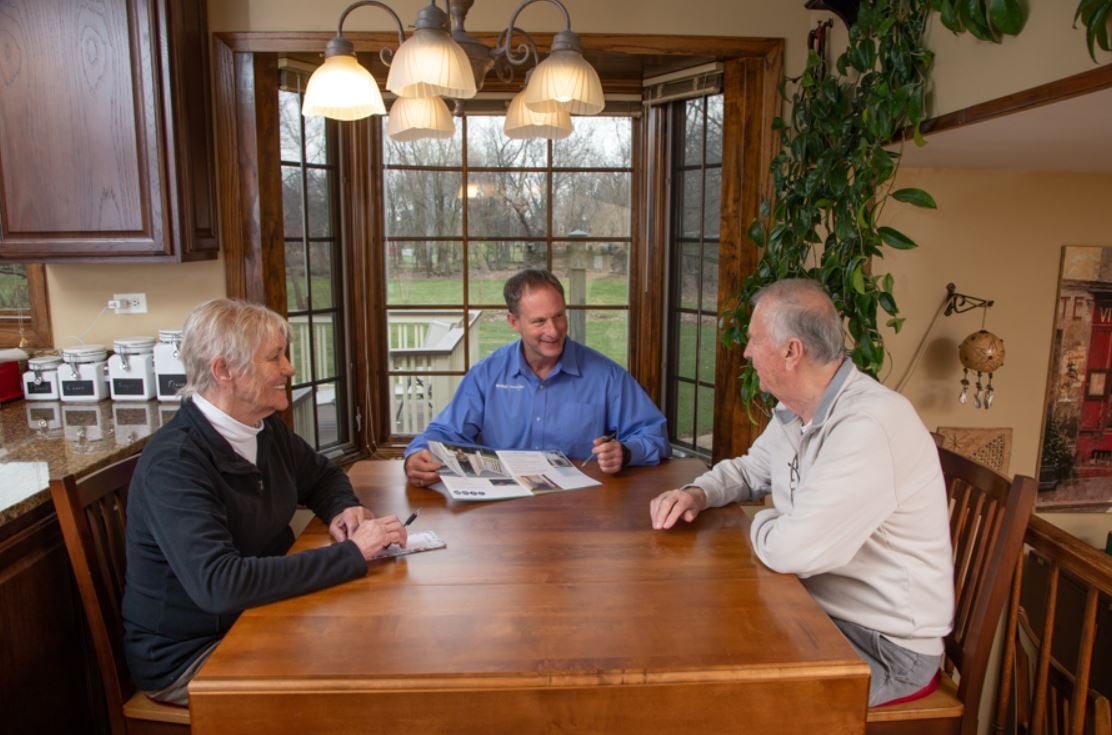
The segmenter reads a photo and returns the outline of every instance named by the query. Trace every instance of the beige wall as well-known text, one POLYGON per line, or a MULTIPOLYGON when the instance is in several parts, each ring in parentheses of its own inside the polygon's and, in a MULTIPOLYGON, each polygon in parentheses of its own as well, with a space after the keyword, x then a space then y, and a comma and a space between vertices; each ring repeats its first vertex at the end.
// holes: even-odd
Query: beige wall
MULTIPOLYGON (((1112 177, 912 170, 900 174, 902 185, 922 185, 934 194, 942 209, 928 214, 894 203, 886 216, 924 243, 920 251, 893 254, 877 265, 897 276, 899 302, 909 318, 904 332, 890 339, 895 367, 887 382, 896 383, 952 279, 962 291, 997 299, 988 325, 1007 340, 1008 362, 997 377, 998 402, 989 413, 956 405, 960 371, 953 356, 958 341, 980 324, 974 313, 941 319, 931 335, 928 348, 906 391, 929 425, 1014 426, 1013 472, 1035 472, 1041 400, 1048 356, 1058 252, 1063 244, 1112 245, 1102 210, 1112 198, 1112 177)), ((934 20, 928 41, 937 54, 933 114, 943 113, 1092 68, 1084 47, 1083 34, 1072 28, 1073 0, 1032 3, 1030 21, 1020 36, 996 45, 949 33, 934 20)), ((195 303, 225 293, 221 262, 177 265, 70 265, 47 268, 54 331, 58 345, 85 329, 112 292, 140 290, 147 292, 151 311, 146 317, 104 314, 84 338, 89 343, 176 326, 195 303)), ((568 0, 574 29, 582 32, 657 33, 785 37, 787 73, 797 73, 803 64, 807 29, 827 14, 808 12, 798 3, 775 0, 701 0, 695 13, 691 4, 665 0, 568 0)), ((347 0, 210 0, 209 21, 212 31, 332 30, 347 0)), ((486 31, 504 26, 515 1, 477 0, 467 28, 486 31)), ((542 3, 524 12, 518 25, 540 31, 557 29, 560 16, 554 8, 542 3)), ((353 12, 346 29, 373 30, 386 28, 382 11, 368 8, 353 12)), ((1100 522, 1089 519, 1069 527, 1101 543, 1111 517, 1100 522)), ((399 0, 391 4, 408 25, 424 0, 399 0)), ((839 24, 835 31, 835 49, 844 31, 839 24)), ((1102 63, 1112 62, 1112 54, 1101 54, 1102 63)))
MULTIPOLYGON (((814 21, 829 14, 806 11, 802 2, 786 2, 782 0, 699 0, 696 4, 673 0, 564 0, 571 17, 572 29, 581 33, 711 35, 785 38, 789 73, 796 73, 804 62, 807 31, 814 21)), ((349 4, 348 0, 319 0, 315 2, 300 0, 209 0, 209 28, 214 31, 264 31, 297 30, 334 31, 341 11, 349 4)), ((468 15, 466 29, 473 31, 498 31, 506 26, 519 0, 477 0, 468 15)), ((528 31, 550 32, 562 29, 562 15, 553 4, 538 3, 522 12, 516 25, 528 31)), ((391 30, 389 17, 380 9, 368 7, 355 10, 345 23, 344 30, 391 30)), ((426 0, 387 0, 408 29, 426 0)))
MULTIPOLYGON (((996 301, 988 312, 986 327, 1006 341, 1006 363, 995 376, 996 401, 990 411, 957 404, 962 369, 957 359, 957 344, 981 325, 981 310, 939 318, 926 340, 923 356, 903 390, 928 426, 1013 427, 1012 472, 1037 475, 1037 461, 1061 247, 1068 244, 1112 246, 1112 231, 1108 226, 1108 202, 1112 201, 1112 175, 1084 175, 994 171, 910 169, 901 171, 896 185, 922 187, 934 196, 940 208, 934 212, 892 202, 883 216, 886 222, 912 236, 920 245, 919 250, 891 253, 875 266, 894 275, 898 305, 908 318, 900 334, 887 337, 893 365, 884 382, 896 386, 944 297, 946 283, 953 281, 961 292, 996 301)), ((1112 524, 1112 514, 1052 514, 1048 518, 1101 549, 1112 524)))
POLYGON ((49 294, 55 346, 62 347, 78 344, 77 336, 85 343, 102 344, 110 348, 113 338, 143 335, 157 337, 159 329, 179 328, 190 310, 200 302, 225 295, 223 260, 199 263, 134 265, 56 265, 47 267, 47 288, 49 294), (148 314, 118 315, 110 310, 100 313, 114 293, 128 293, 141 292, 147 294, 148 314))
MULTIPOLYGON (((1030 11, 1028 22, 1018 36, 1006 38, 999 44, 977 40, 967 33, 956 36, 941 25, 937 14, 932 17, 927 44, 936 54, 932 85, 933 92, 929 110, 933 117, 1096 68, 1087 51, 1083 26, 1073 27, 1073 15, 1077 5, 1076 0, 1041 0, 1027 4, 1030 11)), ((1112 53, 1097 51, 1099 64, 1112 64, 1112 53)))

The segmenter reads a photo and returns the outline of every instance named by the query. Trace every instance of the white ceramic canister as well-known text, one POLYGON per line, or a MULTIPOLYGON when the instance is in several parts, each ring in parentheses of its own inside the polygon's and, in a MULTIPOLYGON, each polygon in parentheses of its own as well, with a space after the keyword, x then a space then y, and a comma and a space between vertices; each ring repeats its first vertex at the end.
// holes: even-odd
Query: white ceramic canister
POLYGON ((159 331, 159 341, 154 350, 154 366, 157 384, 157 396, 159 401, 181 401, 177 393, 186 383, 185 369, 179 354, 181 341, 182 329, 165 329, 159 331))
POLYGON ((60 391, 58 370, 62 363, 62 357, 55 355, 45 355, 28 359, 28 370, 23 373, 23 391, 26 400, 33 401, 39 400, 48 401, 57 401, 60 397, 60 391))
POLYGON ((111 397, 115 400, 144 401, 154 399, 156 392, 156 384, 154 366, 154 356, 155 340, 150 337, 128 337, 114 340, 113 344, 114 354, 108 359, 108 368, 111 397))
POLYGON ((77 347, 63 348, 62 357, 65 364, 58 368, 60 383, 60 397, 63 402, 96 402, 106 399, 109 394, 106 359, 107 352, 103 345, 82 345, 77 347))

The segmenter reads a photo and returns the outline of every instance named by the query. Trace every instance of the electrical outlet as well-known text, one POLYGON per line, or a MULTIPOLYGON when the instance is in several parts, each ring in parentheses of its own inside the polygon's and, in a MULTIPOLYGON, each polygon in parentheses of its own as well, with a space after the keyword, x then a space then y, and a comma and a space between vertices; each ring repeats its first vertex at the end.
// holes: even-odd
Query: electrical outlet
POLYGON ((146 293, 127 293, 125 294, 113 294, 113 300, 118 304, 114 307, 117 314, 129 314, 148 313, 146 293))

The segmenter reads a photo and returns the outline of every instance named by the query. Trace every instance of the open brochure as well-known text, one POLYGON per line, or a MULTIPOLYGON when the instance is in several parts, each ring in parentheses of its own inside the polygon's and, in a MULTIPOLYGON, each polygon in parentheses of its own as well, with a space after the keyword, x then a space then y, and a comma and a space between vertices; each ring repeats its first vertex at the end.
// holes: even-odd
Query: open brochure
POLYGON ((446 543, 435 532, 429 531, 408 534, 407 544, 404 548, 396 544, 392 544, 379 551, 371 558, 376 560, 402 556, 446 547, 446 543))
POLYGON ((578 470, 569 458, 560 451, 493 450, 488 448, 429 441, 429 451, 443 465, 439 471, 441 482, 431 487, 447 493, 453 499, 469 501, 487 501, 530 496, 583 488, 602 484, 578 470))

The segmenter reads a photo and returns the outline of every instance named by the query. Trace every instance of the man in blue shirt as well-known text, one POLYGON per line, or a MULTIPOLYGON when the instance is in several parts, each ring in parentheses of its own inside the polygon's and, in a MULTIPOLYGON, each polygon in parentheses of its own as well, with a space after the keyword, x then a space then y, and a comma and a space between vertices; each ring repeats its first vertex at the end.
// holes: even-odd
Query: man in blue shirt
POLYGON ((621 366, 594 350, 566 338, 567 319, 563 285, 547 270, 525 269, 508 280, 504 288, 509 324, 522 338, 503 347, 472 367, 463 379, 451 403, 438 414, 423 434, 416 436, 405 450, 407 476, 413 484, 421 486, 437 482, 440 464, 427 449, 429 440, 490 446, 496 449, 560 450, 573 459, 596 457, 602 472, 615 473, 625 466, 652 465, 671 455, 665 419, 640 386, 621 366))

